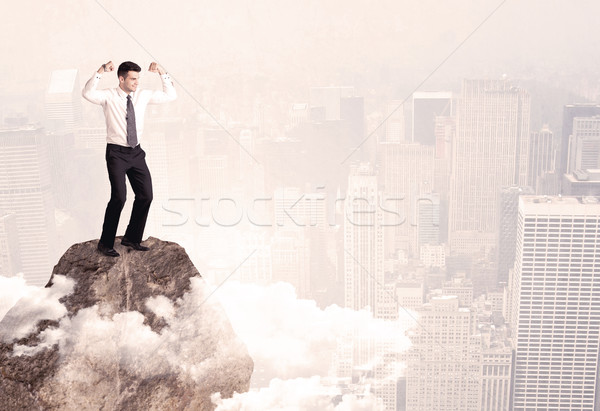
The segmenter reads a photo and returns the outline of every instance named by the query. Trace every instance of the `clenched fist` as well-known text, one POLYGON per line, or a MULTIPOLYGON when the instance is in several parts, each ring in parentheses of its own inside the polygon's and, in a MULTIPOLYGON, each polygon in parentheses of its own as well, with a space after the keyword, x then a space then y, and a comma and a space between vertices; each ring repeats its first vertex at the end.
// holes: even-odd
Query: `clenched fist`
POLYGON ((165 74, 166 72, 162 67, 155 62, 152 62, 148 70, 151 72, 158 73, 161 75, 165 74))
POLYGON ((109 63, 104 64, 99 68, 98 73, 109 72, 111 72, 115 70, 114 63, 111 61, 107 62, 109 63))

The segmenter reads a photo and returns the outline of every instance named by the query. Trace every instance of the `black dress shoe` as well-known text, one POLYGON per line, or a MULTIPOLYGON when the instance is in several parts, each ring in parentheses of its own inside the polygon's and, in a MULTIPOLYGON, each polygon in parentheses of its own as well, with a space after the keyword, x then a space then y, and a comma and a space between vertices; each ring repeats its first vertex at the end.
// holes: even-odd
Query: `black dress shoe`
POLYGON ((149 249, 148 247, 144 246, 143 247, 140 243, 136 243, 132 242, 125 238, 122 238, 121 243, 121 245, 133 248, 134 250, 141 251, 148 251, 149 249))
POLYGON ((98 242, 98 244, 97 249, 103 254, 107 256, 113 257, 117 257, 121 255, 112 247, 107 247, 107 246, 100 242, 98 242))

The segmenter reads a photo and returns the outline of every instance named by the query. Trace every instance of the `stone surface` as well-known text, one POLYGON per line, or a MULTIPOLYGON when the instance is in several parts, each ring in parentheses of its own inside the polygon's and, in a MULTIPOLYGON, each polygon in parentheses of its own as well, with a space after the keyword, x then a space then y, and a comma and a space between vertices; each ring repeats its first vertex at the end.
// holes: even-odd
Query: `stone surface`
POLYGON ((209 397, 219 391, 224 398, 248 390, 253 364, 244 345, 235 334, 225 314, 193 265, 183 248, 176 244, 151 237, 143 243, 151 248, 148 252, 134 251, 120 245, 118 238, 114 248, 122 254, 119 258, 105 257, 96 250, 97 240, 73 245, 58 262, 46 287, 69 290, 62 295, 48 294, 47 299, 56 298, 53 310, 35 309, 33 301, 18 302, 0 322, 0 410, 210 410, 214 408, 209 397), (24 336, 23 324, 33 324, 24 336))

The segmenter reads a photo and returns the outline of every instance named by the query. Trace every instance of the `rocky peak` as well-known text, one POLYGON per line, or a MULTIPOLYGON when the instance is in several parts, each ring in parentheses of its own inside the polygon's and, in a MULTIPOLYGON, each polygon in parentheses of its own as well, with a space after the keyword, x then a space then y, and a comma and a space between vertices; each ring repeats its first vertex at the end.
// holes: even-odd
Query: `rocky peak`
POLYGON ((120 246, 118 239, 115 247, 121 254, 119 258, 106 257, 96 250, 97 240, 72 245, 58 262, 46 287, 35 300, 20 300, 0 322, 0 409, 38 409, 49 410, 80 409, 209 410, 214 408, 209 397, 218 392, 224 398, 248 390, 253 364, 244 345, 234 333, 228 319, 182 247, 177 244, 150 237, 145 243, 151 251, 139 252, 120 246))

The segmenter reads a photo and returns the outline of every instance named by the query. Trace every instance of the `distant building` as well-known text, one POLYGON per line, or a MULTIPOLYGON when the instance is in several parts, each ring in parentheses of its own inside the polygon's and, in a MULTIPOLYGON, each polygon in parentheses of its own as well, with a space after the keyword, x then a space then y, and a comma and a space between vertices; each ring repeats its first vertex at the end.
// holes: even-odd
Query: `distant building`
POLYGON ((572 173, 578 170, 593 169, 600 169, 600 115, 592 117, 577 117, 573 119, 573 130, 569 140, 569 151, 567 173, 572 173))
POLYGON ((0 175, 7 177, 0 179, 0 209, 15 212, 18 241, 22 267, 25 279, 31 285, 46 285, 51 273, 56 251, 54 247, 56 240, 55 210, 54 197, 52 192, 50 143, 43 129, 34 127, 0 130, 0 175))
POLYGON ((450 297, 434 297, 429 304, 425 304, 418 312, 419 324, 409 336, 413 345, 408 355, 406 374, 406 409, 413 411, 445 411, 449 410, 480 411, 482 395, 481 378, 482 344, 481 337, 476 337, 476 313, 468 308, 459 308, 458 296, 450 297))
POLYGON ((470 254, 480 252, 486 255, 495 247, 498 224, 500 188, 508 186, 525 186, 527 182, 527 166, 529 141, 530 107, 530 94, 507 80, 464 80, 458 107, 456 135, 454 141, 454 150, 449 211, 449 244, 452 252, 470 254))
POLYGON ((402 101, 398 100, 393 100, 386 104, 385 118, 388 118, 385 122, 385 142, 403 142, 407 140, 405 136, 406 130, 404 108, 402 101))
POLYGON ((555 165, 556 151, 554 145, 554 140, 552 131, 546 125, 538 132, 532 132, 530 139, 528 173, 528 186, 534 189, 536 194, 551 194, 544 191, 544 178, 549 174, 555 173, 556 169, 555 165))
POLYGON ((344 210, 344 284, 345 306, 357 310, 370 307, 376 317, 378 313, 378 302, 385 291, 383 287, 384 281, 384 248, 383 223, 383 210, 379 207, 380 201, 380 194, 377 182, 377 177, 370 165, 364 163, 352 168, 348 181, 348 190, 345 201, 344 210))
POLYGON ((449 281, 445 282, 442 289, 442 294, 445 296, 455 296, 458 298, 459 306, 464 307, 470 307, 473 302, 473 285, 471 280, 467 279, 463 273, 454 277, 449 281))
POLYGON ((436 117, 441 116, 449 116, 453 115, 453 101, 451 92, 414 92, 412 102, 412 140, 410 141, 426 145, 436 145, 436 117))
POLYGON ((533 194, 533 190, 529 187, 505 187, 501 189, 500 197, 499 216, 497 255, 498 264, 497 281, 507 283, 509 270, 513 267, 514 263, 518 216, 518 202, 521 195, 533 194))
POLYGON ((563 186, 562 194, 568 196, 600 196, 600 169, 590 169, 586 170, 577 170, 571 174, 565 174, 563 177, 563 181, 562 188, 563 186))
POLYGON ((423 301, 423 285, 421 282, 411 281, 399 281, 396 285, 395 289, 398 305, 402 309, 413 310, 415 311, 421 308, 423 301))
POLYGON ((19 247, 18 231, 16 213, 0 210, 0 276, 10 277, 22 271, 21 257, 19 247))
POLYGON ((54 70, 51 75, 45 97, 45 107, 48 130, 52 131, 73 132, 82 124, 82 111, 81 92, 79 78, 77 69, 68 69, 66 70, 54 70))
POLYGON ((446 254, 444 245, 433 245, 425 244, 420 247, 420 260, 425 267, 445 267, 446 263, 446 254))
POLYGON ((567 168, 569 155, 569 141, 570 137, 573 133, 573 120, 577 117, 592 117, 600 114, 600 105, 596 104, 573 104, 564 106, 563 114, 561 143, 560 148, 560 158, 559 171, 560 175, 568 172, 567 168))

